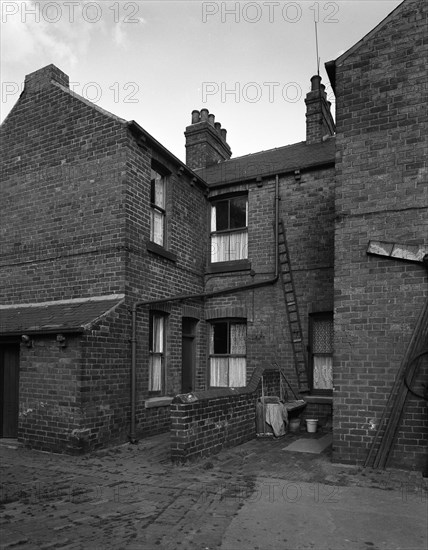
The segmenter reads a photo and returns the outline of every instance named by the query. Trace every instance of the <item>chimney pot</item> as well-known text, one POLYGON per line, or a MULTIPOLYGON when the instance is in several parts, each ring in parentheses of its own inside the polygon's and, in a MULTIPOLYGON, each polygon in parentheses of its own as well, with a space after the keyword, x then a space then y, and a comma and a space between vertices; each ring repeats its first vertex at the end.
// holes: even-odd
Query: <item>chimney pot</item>
POLYGON ((192 124, 198 123, 200 119, 200 114, 198 110, 193 110, 192 113, 192 124))
POLYGON ((208 121, 213 127, 215 123, 215 115, 213 114, 209 114, 208 117, 208 121))
POLYGON ((201 121, 206 122, 208 121, 208 117, 209 113, 208 109, 202 109, 200 112, 201 117, 201 121))
POLYGON ((227 130, 223 128, 221 130, 221 135, 222 139, 226 142, 227 130))
POLYGON ((311 89, 312 91, 316 91, 320 89, 321 77, 318 75, 313 75, 311 79, 311 89))
POLYGON ((221 123, 217 122, 215 122, 215 128, 218 134, 221 135, 221 123))

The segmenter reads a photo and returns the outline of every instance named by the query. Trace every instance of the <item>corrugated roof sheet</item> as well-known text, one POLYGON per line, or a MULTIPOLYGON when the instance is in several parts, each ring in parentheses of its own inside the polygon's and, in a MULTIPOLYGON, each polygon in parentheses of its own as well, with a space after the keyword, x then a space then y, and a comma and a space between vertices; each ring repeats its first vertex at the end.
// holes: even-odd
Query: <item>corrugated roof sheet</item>
POLYGON ((305 141, 270 150, 260 152, 228 160, 201 170, 194 170, 210 185, 231 182, 236 182, 254 178, 258 176, 265 176, 305 169, 326 164, 333 163, 335 158, 335 138, 332 137, 323 142, 308 145, 305 141))
POLYGON ((91 299, 74 300, 28 304, 17 304, 0 306, 0 334, 5 335, 10 334, 64 332, 80 332, 88 328, 100 318, 109 312, 124 300, 120 294, 113 297, 99 297, 91 299))

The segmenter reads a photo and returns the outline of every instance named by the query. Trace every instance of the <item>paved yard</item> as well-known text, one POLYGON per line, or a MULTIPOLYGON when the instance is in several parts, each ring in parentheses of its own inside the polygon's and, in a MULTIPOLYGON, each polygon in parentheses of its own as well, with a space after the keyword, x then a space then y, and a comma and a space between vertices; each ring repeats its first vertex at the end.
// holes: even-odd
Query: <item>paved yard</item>
MULTIPOLYGON (((220 548, 224 550, 311 549, 425 549, 427 544, 426 483, 420 474, 395 470, 383 472, 371 471, 331 463, 329 448, 320 454, 284 451, 287 446, 299 437, 291 434, 279 439, 256 439, 244 445, 187 465, 172 465, 169 459, 169 438, 168 434, 140 441, 137 445, 126 445, 82 457, 73 457, 31 451, 3 441, 0 447, 1 463, 1 548, 36 549, 58 548, 65 549, 209 549, 220 548)), ((313 436, 302 434, 304 438, 321 438, 322 433, 313 436)))

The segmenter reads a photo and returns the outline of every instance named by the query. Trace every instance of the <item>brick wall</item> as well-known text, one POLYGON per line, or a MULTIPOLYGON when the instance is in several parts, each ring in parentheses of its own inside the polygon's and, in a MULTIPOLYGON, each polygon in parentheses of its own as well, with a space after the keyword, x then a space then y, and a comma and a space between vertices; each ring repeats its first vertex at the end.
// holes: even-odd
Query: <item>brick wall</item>
MULTIPOLYGON (((302 327, 306 346, 308 342, 309 313, 333 310, 333 264, 334 168, 326 168, 315 171, 302 171, 300 182, 290 175, 280 177, 280 215, 286 230, 302 327)), ((257 366, 271 366, 275 360, 283 366, 292 385, 297 389, 297 382, 282 287, 280 281, 274 285, 243 292, 207 299, 207 320, 211 311, 217 310, 216 317, 243 317, 247 319, 247 381, 257 366)), ((267 280, 274 276, 275 253, 275 178, 263 180, 263 187, 250 183, 228 187, 227 191, 239 191, 248 193, 249 214, 248 237, 248 256, 253 272, 249 269, 239 272, 228 272, 208 275, 206 279, 207 291, 267 280)), ((222 190, 212 190, 210 197, 221 196, 222 190)))
MULTIPOLYGON (((2 240, 0 252, 0 287, 4 303, 21 303, 125 293, 126 301, 119 311, 82 336, 73 367, 76 376, 70 382, 79 412, 76 427, 85 430, 85 447, 92 448, 126 438, 130 424, 131 310, 134 300, 162 298, 177 294, 202 292, 206 250, 205 234, 206 228, 206 200, 203 187, 186 172, 179 171, 180 163, 153 142, 136 138, 124 121, 97 108, 68 90, 68 77, 54 66, 49 66, 27 77, 25 91, 2 126, 3 160, 2 240), (166 214, 167 220, 165 254, 150 251, 147 247, 150 240, 150 169, 152 162, 157 162, 168 173, 166 214)), ((168 408, 148 409, 144 406, 148 396, 148 307, 139 310, 137 333, 137 417, 140 434, 147 435, 169 429, 168 408)), ((181 391, 181 322, 183 316, 204 318, 202 304, 196 303, 193 309, 181 305, 168 310, 167 365, 167 381, 166 394, 172 396, 181 391)), ((197 384, 204 388, 206 382, 204 325, 198 323, 197 384)), ((51 448, 54 444, 27 419, 22 437, 40 447, 51 448)), ((75 424, 57 426, 57 450, 69 446, 68 434, 75 424)), ((24 404, 31 389, 28 376, 24 375, 21 382, 21 394, 24 404)), ((51 426, 51 437, 55 433, 54 416, 44 411, 44 421, 51 426)), ((35 400, 45 402, 44 388, 32 395, 35 400)), ((56 383, 61 384, 62 371, 58 369, 53 376, 56 383)), ((71 360, 71 347, 60 352, 71 360)), ((44 346, 34 353, 43 353, 44 346)), ((49 372, 49 357, 45 367, 49 372)))
POLYGON ((30 349, 21 344, 20 355, 20 366, 19 441, 34 448, 53 451, 77 452, 84 445, 78 431, 82 428, 80 420, 80 399, 78 385, 81 373, 81 355, 79 337, 67 336, 67 347, 60 347, 56 339, 56 335, 41 337, 34 337, 34 344, 30 349))
MULTIPOLYGON (((427 275, 422 265, 403 263, 379 257, 367 257, 366 250, 369 239, 409 244, 426 245, 428 232, 426 151, 427 147, 426 120, 426 67, 427 45, 424 39, 428 6, 424 1, 403 3, 383 25, 347 56, 337 61, 337 169, 335 251, 335 347, 334 370, 334 460, 360 463, 366 456, 391 388, 427 293, 427 275)), ((391 464, 417 469, 424 467, 427 430, 426 402, 411 396, 409 400, 396 445, 393 450, 391 464)))
POLYGON ((123 146, 127 136, 123 126, 115 117, 108 115, 76 97, 60 85, 65 83, 63 76, 41 70, 42 76, 28 82, 22 95, 1 127, 2 151, 2 234, 0 246, 0 288, 5 303, 42 301, 123 292, 124 286, 123 252, 124 248, 124 221, 121 197, 121 176, 124 165, 123 146), (61 84, 56 84, 45 80, 51 77, 61 84))
POLYGON ((279 372, 264 371, 263 367, 259 367, 254 373, 249 383, 245 389, 235 390, 227 388, 220 388, 195 393, 198 401, 191 403, 183 403, 179 395, 171 406, 171 456, 173 461, 183 461, 194 458, 206 456, 219 452, 222 448, 239 445, 255 437, 256 433, 256 403, 261 394, 261 374, 264 379, 265 395, 279 395, 279 372))
MULTIPOLYGON (((153 300, 186 294, 203 293, 203 273, 206 261, 206 243, 207 205, 204 189, 194 183, 188 174, 180 174, 178 165, 154 146, 141 146, 130 136, 128 144, 129 151, 127 173, 126 222, 127 248, 126 269, 126 291, 130 307, 135 300, 153 300), (153 251, 150 246, 150 166, 153 161, 167 173, 166 210, 166 240, 164 250, 153 251)), ((206 387, 206 364, 204 309, 201 301, 144 306, 138 308, 137 323, 137 425, 138 435, 143 437, 169 429, 169 407, 146 408, 146 400, 154 397, 148 393, 149 375, 149 315, 151 310, 159 309, 165 313, 167 330, 165 355, 167 378, 165 395, 171 397, 181 392, 182 356, 182 317, 192 317, 196 323, 196 388, 206 387)))

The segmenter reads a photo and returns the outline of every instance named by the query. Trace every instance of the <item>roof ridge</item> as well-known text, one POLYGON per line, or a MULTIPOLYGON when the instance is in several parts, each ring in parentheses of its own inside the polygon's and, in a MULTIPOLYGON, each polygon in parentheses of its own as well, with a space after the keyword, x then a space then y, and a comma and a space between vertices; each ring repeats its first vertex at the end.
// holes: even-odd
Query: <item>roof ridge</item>
POLYGON ((242 159, 246 157, 254 156, 259 154, 268 153, 274 151, 276 151, 298 145, 305 144, 307 143, 304 141, 300 141, 302 142, 297 142, 278 147, 275 147, 270 149, 258 151, 254 153, 250 153, 236 157, 233 157, 224 161, 218 164, 222 164, 236 160, 242 159))

